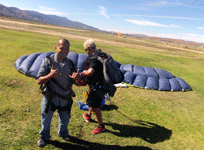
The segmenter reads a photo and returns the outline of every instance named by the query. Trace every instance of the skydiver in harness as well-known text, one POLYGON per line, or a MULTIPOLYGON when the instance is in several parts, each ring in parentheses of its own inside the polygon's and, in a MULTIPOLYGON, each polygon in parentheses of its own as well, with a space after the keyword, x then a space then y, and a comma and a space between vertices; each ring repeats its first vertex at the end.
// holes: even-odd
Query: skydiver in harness
POLYGON ((75 66, 73 62, 67 58, 67 56, 69 52, 70 44, 68 40, 66 39, 60 39, 55 47, 56 53, 53 57, 53 61, 52 68, 50 68, 50 62, 46 57, 43 61, 40 67, 37 77, 37 82, 41 85, 46 84, 47 89, 46 92, 44 90, 44 95, 42 103, 41 116, 41 120, 42 130, 40 131, 41 137, 37 144, 40 147, 42 147, 49 143, 51 138, 50 133, 50 129, 51 121, 53 114, 56 109, 58 109, 59 119, 59 130, 58 132, 59 136, 63 138, 64 140, 69 141, 70 137, 68 131, 68 126, 70 118, 70 114, 73 101, 72 99, 73 93, 72 89, 72 85, 75 84, 74 80, 68 76, 73 74, 72 73, 77 71, 75 66))
POLYGON ((89 111, 88 113, 84 113, 83 116, 87 122, 91 121, 91 116, 93 111, 95 113, 98 121, 98 127, 91 132, 94 134, 99 134, 104 131, 106 130, 105 126, 103 122, 102 115, 100 108, 101 104, 102 101, 104 96, 107 92, 103 87, 105 81, 104 80, 103 69, 103 65, 100 61, 93 57, 95 55, 100 55, 100 52, 96 50, 96 45, 92 39, 88 39, 90 40, 86 40, 84 44, 84 48, 88 55, 88 58, 86 63, 87 65, 87 70, 85 71, 81 74, 79 74, 79 70, 71 76, 70 77, 76 80, 77 85, 84 85, 84 81, 81 80, 81 78, 84 78, 85 77, 87 81, 86 81, 89 86, 90 90, 88 94, 88 97, 86 102, 89 107, 89 111))

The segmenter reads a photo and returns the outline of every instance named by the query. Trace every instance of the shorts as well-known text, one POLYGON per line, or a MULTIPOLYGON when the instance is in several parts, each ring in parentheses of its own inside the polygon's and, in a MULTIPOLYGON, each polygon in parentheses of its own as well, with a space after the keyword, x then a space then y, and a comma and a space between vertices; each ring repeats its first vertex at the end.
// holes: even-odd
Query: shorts
POLYGON ((86 102, 89 107, 96 108, 100 108, 101 107, 101 103, 104 97, 104 96, 99 95, 98 91, 90 90, 89 94, 88 95, 87 101, 86 102))

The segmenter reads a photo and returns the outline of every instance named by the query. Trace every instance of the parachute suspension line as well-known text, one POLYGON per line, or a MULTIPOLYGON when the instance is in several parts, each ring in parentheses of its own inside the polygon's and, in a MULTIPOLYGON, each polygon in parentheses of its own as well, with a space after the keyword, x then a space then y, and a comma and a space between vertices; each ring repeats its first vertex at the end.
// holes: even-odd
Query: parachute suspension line
POLYGON ((76 96, 73 100, 78 103, 78 102, 82 101, 86 101, 84 100, 88 97, 85 97, 85 94, 87 94, 87 91, 90 89, 87 89, 87 86, 80 87, 79 86, 75 87, 78 89, 75 89, 76 93, 76 96))
POLYGON ((78 98, 77 94, 78 96, 78 93, 76 93, 74 99, 73 97, 73 102, 74 100, 77 104, 79 102, 78 98))
POLYGON ((79 87, 76 86, 74 92, 75 90, 75 98, 74 96, 73 101, 75 101, 77 104, 79 101, 79 99, 77 95, 79 95, 79 87), (77 88, 77 89, 76 90, 76 88, 77 88))
POLYGON ((76 95, 74 99, 72 100, 75 101, 77 104, 79 101, 77 95, 76 95))

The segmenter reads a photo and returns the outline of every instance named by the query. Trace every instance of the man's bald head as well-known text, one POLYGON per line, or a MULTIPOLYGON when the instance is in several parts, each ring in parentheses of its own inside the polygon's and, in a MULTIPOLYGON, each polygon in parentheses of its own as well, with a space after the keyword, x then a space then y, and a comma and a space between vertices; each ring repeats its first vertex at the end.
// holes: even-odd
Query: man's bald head
POLYGON ((68 40, 66 39, 60 39, 59 41, 58 39, 57 46, 56 44, 55 48, 57 55, 58 59, 64 60, 63 59, 67 56, 69 52, 70 44, 68 40))
POLYGON ((57 46, 61 46, 66 45, 70 46, 70 42, 66 39, 63 38, 63 39, 58 40, 57 45, 57 46))

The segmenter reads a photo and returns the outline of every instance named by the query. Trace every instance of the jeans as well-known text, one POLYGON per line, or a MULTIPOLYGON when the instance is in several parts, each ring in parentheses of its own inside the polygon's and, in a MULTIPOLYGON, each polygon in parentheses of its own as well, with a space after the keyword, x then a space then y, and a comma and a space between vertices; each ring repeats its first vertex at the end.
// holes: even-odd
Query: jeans
POLYGON ((47 97, 45 96, 44 96, 42 101, 41 114, 41 122, 42 130, 38 133, 40 133, 42 138, 45 140, 49 140, 51 138, 50 133, 50 127, 52 118, 54 111, 54 110, 58 109, 59 124, 58 128, 58 132, 59 136, 63 137, 67 137, 69 135, 68 132, 68 125, 70 117, 70 113, 69 110, 63 110, 59 109, 65 107, 69 104, 68 101, 56 96, 51 99, 52 105, 49 106, 48 113, 45 113, 46 105, 48 101, 47 97), (52 110, 51 108, 52 106, 52 110))

